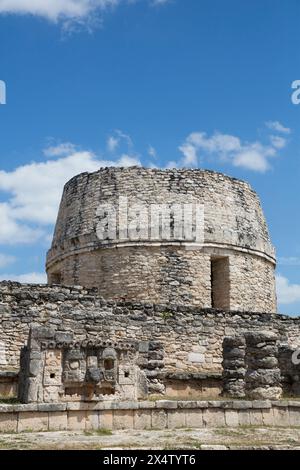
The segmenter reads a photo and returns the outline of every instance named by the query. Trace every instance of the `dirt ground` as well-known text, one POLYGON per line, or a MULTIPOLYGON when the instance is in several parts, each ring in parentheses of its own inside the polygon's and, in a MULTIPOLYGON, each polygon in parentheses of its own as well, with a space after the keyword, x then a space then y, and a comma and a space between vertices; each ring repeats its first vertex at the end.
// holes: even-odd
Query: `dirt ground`
POLYGON ((108 450, 112 449, 119 450, 129 449, 164 450, 179 450, 183 449, 200 450, 259 449, 295 449, 300 450, 300 428, 246 427, 242 428, 213 428, 170 430, 159 431, 154 430, 146 431, 108 431, 108 430, 89 432, 32 432, 16 434, 0 434, 0 449, 37 450, 108 450))

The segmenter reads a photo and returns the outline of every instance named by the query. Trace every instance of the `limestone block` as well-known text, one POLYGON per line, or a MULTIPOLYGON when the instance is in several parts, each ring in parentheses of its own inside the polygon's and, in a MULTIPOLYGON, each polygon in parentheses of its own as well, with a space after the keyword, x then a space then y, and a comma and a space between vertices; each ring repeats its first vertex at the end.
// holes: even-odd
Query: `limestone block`
POLYGON ((58 431, 67 430, 68 428, 68 416, 66 411, 59 411, 55 412, 51 411, 53 412, 49 412, 49 430, 52 431, 58 431))
POLYGON ((186 416, 186 427, 189 428, 199 428, 203 427, 203 413, 202 409, 194 409, 190 410, 186 410, 185 412, 186 416))
POLYGON ((95 430, 99 429, 99 412, 97 411, 88 410, 87 412, 86 410, 86 425, 85 429, 88 430, 95 430))
POLYGON ((289 408, 287 407, 278 407, 274 406, 273 408, 274 416, 274 423, 276 426, 285 427, 283 426, 289 427, 290 425, 289 408))
POLYGON ((178 405, 177 402, 178 401, 166 400, 160 400, 156 402, 156 408, 172 409, 176 409, 178 405))
POLYGON ((231 427, 235 427, 239 425, 239 421, 238 412, 234 410, 225 410, 225 421, 227 426, 231 427))
POLYGON ((13 432, 17 432, 18 417, 18 413, 0 413, 0 432, 7 433, 13 432))
POLYGON ((112 430, 113 428, 113 411, 111 410, 102 410, 100 411, 99 412, 99 421, 100 429, 107 429, 112 430))
POLYGON ((262 411, 258 409, 253 409, 249 411, 250 415, 250 422, 252 426, 262 426, 263 424, 263 418, 262 411))
POLYGON ((133 429, 134 427, 134 422, 133 411, 129 410, 114 410, 113 413, 113 429, 119 430, 124 429, 133 429))
POLYGON ((204 354, 200 353, 191 352, 188 356, 188 361, 192 363, 201 363, 205 362, 205 358, 204 354))
POLYGON ((29 431, 47 431, 49 428, 49 417, 47 412, 19 412, 18 421, 18 432, 29 431))
POLYGON ((226 425, 225 420, 225 413, 223 409, 212 408, 208 408, 204 410, 203 411, 203 424, 208 427, 222 427, 226 425))
POLYGON ((250 412, 252 410, 239 410, 238 414, 239 422, 239 426, 249 426, 251 425, 250 412))
POLYGON ((165 429, 167 426, 167 414, 165 410, 152 410, 152 429, 165 429))
POLYGON ((275 422, 274 421, 274 413, 272 408, 268 409, 262 409, 262 413, 263 423, 265 426, 274 426, 275 422))
POLYGON ((77 430, 85 430, 86 426, 86 411, 82 411, 78 410, 79 411, 69 411, 67 412, 68 416, 68 429, 76 431, 77 430))
POLYGON ((170 429, 177 429, 182 428, 186 426, 186 419, 185 412, 182 410, 174 410, 176 411, 169 410, 168 413, 168 420, 167 427, 170 429))
POLYGON ((134 429, 141 429, 139 430, 147 429, 151 429, 151 410, 148 410, 143 409, 139 410, 134 411, 134 429))
POLYGON ((298 408, 295 407, 289 408, 289 417, 290 425, 293 426, 300 426, 300 404, 298 408))

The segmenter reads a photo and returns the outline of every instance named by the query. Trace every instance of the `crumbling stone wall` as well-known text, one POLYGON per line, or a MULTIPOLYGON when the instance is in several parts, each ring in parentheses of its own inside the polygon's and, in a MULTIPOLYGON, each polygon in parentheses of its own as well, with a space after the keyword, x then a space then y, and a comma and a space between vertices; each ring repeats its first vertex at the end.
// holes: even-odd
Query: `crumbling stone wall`
POLYGON ((246 342, 244 337, 236 335, 231 337, 225 337, 223 343, 223 372, 222 376, 223 382, 223 395, 235 398, 244 398, 246 394, 245 386, 246 387, 245 379, 246 373, 246 365, 245 361, 246 351, 246 342))
POLYGON ((281 382, 283 389, 284 395, 289 396, 300 396, 300 362, 299 364, 300 354, 299 349, 289 344, 283 343, 279 345, 278 352, 278 357, 279 365, 281 372, 281 382))
POLYGON ((268 398, 271 399, 278 399, 282 397, 281 374, 278 362, 278 336, 272 332, 262 331, 264 332, 250 332, 246 334, 246 357, 245 355, 246 371, 245 382, 246 394, 249 398, 254 399, 268 398))
MULTIPOLYGON (((233 398, 268 399, 279 400, 282 396, 291 397, 300 395, 300 351, 299 347, 293 346, 286 343, 280 343, 278 338, 278 333, 266 330, 252 332, 247 332, 243 335, 236 335, 224 338, 223 343, 223 394, 233 398)), ((295 327, 293 333, 297 332, 295 327)))
MULTIPOLYGON (((100 338, 79 342, 74 339, 74 333, 68 332, 56 331, 50 328, 40 327, 31 328, 27 345, 21 351, 21 360, 19 378, 18 396, 22 403, 73 401, 90 401, 136 399, 145 398, 148 394, 148 386, 146 374, 139 365, 139 348, 143 354, 146 346, 135 341, 113 342, 108 338, 100 338)), ((142 363, 145 371, 151 364, 147 359, 142 363)), ((160 350, 160 343, 152 343, 156 351, 160 350)), ((160 361, 163 365, 163 354, 160 361)))
POLYGON ((18 370, 20 350, 26 344, 30 327, 34 324, 72 332, 78 341, 105 336, 116 342, 126 339, 133 339, 139 342, 145 342, 145 357, 152 361, 151 372, 154 378, 162 372, 159 361, 159 354, 154 354, 149 347, 149 342, 154 341, 162 343, 164 350, 164 371, 199 373, 200 372, 221 372, 223 357, 222 344, 225 336, 242 335, 248 332, 266 330, 275 332, 280 342, 289 344, 294 348, 300 346, 300 319, 273 314, 244 312, 227 312, 209 309, 204 310, 196 307, 169 305, 157 305, 149 303, 105 301, 93 290, 76 287, 57 287, 28 285, 3 282, 0 286, 0 335, 2 343, 3 370, 18 370))
POLYGON ((232 310, 273 312, 277 310, 274 278, 275 256, 259 199, 247 183, 215 172, 199 170, 162 170, 133 167, 128 169, 106 168, 94 173, 84 173, 74 178, 65 186, 52 245, 47 258, 47 269, 49 282, 73 286, 97 287, 100 294, 107 299, 164 303, 172 302, 181 305, 195 305, 201 308, 215 307, 232 310), (204 242, 201 248, 195 243, 174 237, 170 239, 162 238, 155 240, 143 233, 138 240, 114 237, 108 240, 99 240, 96 235, 97 211, 100 204, 112 204, 117 207, 120 196, 128 198, 128 204, 142 203, 150 212, 150 204, 162 204, 169 209, 178 204, 196 203, 204 206, 204 242), (216 258, 227 258, 228 268, 215 277, 219 285, 212 285, 212 261, 216 258))

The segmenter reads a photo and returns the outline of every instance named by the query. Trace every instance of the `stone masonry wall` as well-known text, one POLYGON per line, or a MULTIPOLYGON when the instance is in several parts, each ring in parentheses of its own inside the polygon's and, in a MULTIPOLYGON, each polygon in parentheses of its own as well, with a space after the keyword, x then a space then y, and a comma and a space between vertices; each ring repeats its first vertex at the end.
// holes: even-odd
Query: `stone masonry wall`
MULTIPOLYGON (((229 257, 230 271, 230 310, 241 310, 270 312, 270 306, 276 304, 276 295, 274 291, 275 281, 275 274, 273 266, 261 258, 239 254, 229 257), (259 289, 257 284, 260 284, 259 289)), ((277 312, 276 307, 271 312, 277 312)))
POLYGON ((115 341, 134 339, 138 341, 158 341, 163 344, 165 351, 165 371, 184 371, 194 372, 222 370, 222 344, 224 337, 247 332, 265 330, 274 331, 282 342, 289 343, 294 347, 300 346, 300 318, 292 318, 274 314, 242 312, 225 312, 220 310, 200 309, 195 307, 164 305, 155 305, 150 303, 105 301, 92 290, 76 287, 71 288, 29 285, 3 282, 0 286, 0 335, 2 343, 2 355, 4 359, 2 370, 19 369, 20 348, 26 344, 30 326, 35 325, 46 325, 58 330, 63 329, 73 331, 78 341, 88 338, 105 337, 115 341))
MULTIPOLYGON (((106 168, 94 173, 84 173, 72 179, 65 187, 61 203, 52 246, 47 258, 47 271, 50 284, 79 285, 98 288, 99 294, 107 299, 164 303, 191 304, 201 308, 212 307, 212 296, 211 262, 216 258, 226 258, 230 268, 217 275, 214 287, 217 307, 232 310, 277 312, 274 275, 275 254, 258 196, 247 183, 215 172, 199 170, 162 170, 133 167, 128 169, 106 168), (104 240, 97 238, 96 227, 101 217, 97 213, 98 206, 108 204, 115 209, 116 219, 125 211, 129 227, 136 214, 132 207, 137 203, 142 205, 147 213, 145 217, 151 227, 159 225, 150 218, 152 204, 163 206, 169 212, 177 205, 196 204, 204 208, 204 229, 191 223, 195 230, 204 234, 204 242, 199 245, 188 239, 162 236, 153 240, 149 229, 143 230, 137 239, 130 238, 130 228, 119 237, 115 234, 104 240), (119 197, 127 198, 127 210, 119 209, 119 197)), ((170 227, 175 224, 174 217, 164 224, 170 227)), ((155 208, 156 217, 160 209, 155 208)))
MULTIPOLYGON (((55 270, 62 273, 64 285, 85 285, 88 289, 98 285, 98 294, 108 299, 135 301, 146 301, 158 303, 196 304, 201 308, 212 308, 211 279, 211 256, 207 253, 200 251, 186 251, 176 247, 155 247, 123 247, 121 256, 119 249, 107 249, 88 252, 67 257, 64 262, 56 263, 55 270), (191 275, 198 271, 199 275, 191 275), (112 265, 114 272, 112 276, 112 265)), ((275 275, 273 265, 264 259, 245 254, 234 254, 228 257, 229 263, 229 269, 223 269, 215 279, 214 287, 216 307, 234 310, 276 312, 276 300, 274 292, 275 275)))
MULTIPOLYGON (((300 406, 299 401, 278 401, 260 400, 246 401, 242 400, 230 401, 178 401, 160 400, 158 401, 146 401, 136 402, 128 401, 116 403, 102 402, 93 404, 87 403, 66 403, 15 405, 0 405, 0 432, 10 433, 52 431, 89 431, 101 429, 125 430, 132 429, 140 430, 151 429, 191 429, 228 427, 235 428, 247 426, 261 427, 265 426, 292 427, 300 427, 300 406)), ((201 449, 205 448, 204 444, 201 449)))
POLYGON ((195 302, 206 308, 211 306, 210 279, 210 256, 198 251, 187 251, 174 247, 139 247, 123 247, 121 257, 119 249, 106 249, 70 256, 64 262, 57 265, 55 269, 62 271, 65 285, 74 285, 74 278, 79 286, 83 284, 89 288, 99 285, 98 290, 100 295, 109 299, 123 299, 137 301, 144 301, 146 297, 156 303, 177 303, 181 304, 195 302), (191 270, 196 271, 201 265, 201 276, 191 276, 191 270), (116 274, 111 275, 112 266, 116 274))

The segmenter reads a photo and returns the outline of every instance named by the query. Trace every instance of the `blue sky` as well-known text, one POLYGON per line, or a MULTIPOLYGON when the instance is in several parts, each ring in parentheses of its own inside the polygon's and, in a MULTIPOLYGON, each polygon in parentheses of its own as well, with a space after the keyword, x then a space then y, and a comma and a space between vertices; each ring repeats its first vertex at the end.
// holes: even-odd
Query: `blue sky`
POLYGON ((220 171, 249 181, 261 198, 279 260, 277 271, 281 313, 300 314, 300 230, 299 207, 300 107, 291 103, 292 82, 300 78, 300 35, 299 24, 300 4, 298 0, 155 0, 0 0, 0 80, 5 81, 7 89, 7 104, 0 106, 0 277, 38 281, 43 279, 45 252, 49 246, 58 203, 64 182, 80 171, 92 171, 105 164, 129 164, 140 163, 147 166, 193 166, 220 171))

